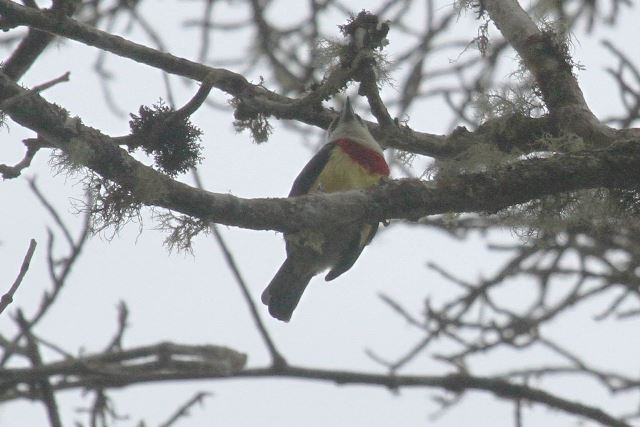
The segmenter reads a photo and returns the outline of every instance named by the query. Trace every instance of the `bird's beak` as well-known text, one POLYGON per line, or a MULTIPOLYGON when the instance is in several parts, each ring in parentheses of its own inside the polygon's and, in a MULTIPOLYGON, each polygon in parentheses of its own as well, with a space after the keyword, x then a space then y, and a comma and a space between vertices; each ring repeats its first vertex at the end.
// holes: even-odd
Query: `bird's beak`
POLYGON ((347 97, 344 108, 343 109, 340 116, 340 122, 346 122, 351 121, 355 119, 355 114, 352 108, 351 103, 349 97, 347 97))

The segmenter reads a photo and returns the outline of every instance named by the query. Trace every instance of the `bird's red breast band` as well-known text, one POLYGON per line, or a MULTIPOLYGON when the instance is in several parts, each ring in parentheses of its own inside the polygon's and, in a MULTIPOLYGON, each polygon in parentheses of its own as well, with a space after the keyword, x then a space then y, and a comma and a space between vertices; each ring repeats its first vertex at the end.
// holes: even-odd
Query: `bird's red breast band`
POLYGON ((384 158, 381 154, 360 144, 347 139, 339 139, 334 142, 347 154, 356 162, 370 172, 381 175, 388 176, 390 172, 389 167, 384 158))

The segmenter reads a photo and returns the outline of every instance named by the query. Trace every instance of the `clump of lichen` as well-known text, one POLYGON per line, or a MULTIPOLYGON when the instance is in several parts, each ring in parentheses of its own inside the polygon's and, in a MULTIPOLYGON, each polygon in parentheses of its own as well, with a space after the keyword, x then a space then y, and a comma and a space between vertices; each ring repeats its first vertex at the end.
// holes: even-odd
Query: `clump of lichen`
POLYGON ((138 115, 130 114, 131 118, 129 123, 133 138, 130 138, 133 142, 128 145, 130 153, 140 148, 147 154, 153 156, 156 167, 168 175, 173 176, 183 173, 198 165, 202 159, 201 153, 202 147, 199 143, 202 132, 199 128, 192 124, 188 116, 183 117, 177 114, 174 109, 166 105, 161 100, 151 107, 142 105, 139 109, 138 115))
POLYGON ((484 172, 507 162, 516 160, 519 153, 514 152, 508 153, 501 150, 497 146, 488 144, 477 144, 470 147, 463 152, 454 157, 435 161, 427 170, 424 175, 436 179, 442 184, 454 179, 460 174, 471 173, 484 172))
MULTIPOLYGON (((352 67, 355 63, 357 68, 352 80, 366 84, 378 84, 389 80, 387 69, 388 62, 383 52, 384 47, 389 44, 387 37, 389 30, 389 22, 381 21, 378 16, 363 9, 358 15, 350 17, 345 25, 339 25, 340 31, 347 40, 338 57, 340 66, 344 68, 352 67)), ((360 95, 364 95, 361 87, 360 95)))
POLYGON ((528 117, 540 117, 546 114, 547 110, 545 104, 535 89, 535 83, 531 81, 530 76, 516 73, 515 77, 519 84, 500 87, 491 91, 477 93, 474 98, 474 106, 477 119, 481 122, 501 117, 517 114, 528 117))
MULTIPOLYGON (((389 42, 386 37, 389 31, 389 22, 381 21, 377 15, 373 14, 363 9, 358 15, 350 17, 346 24, 337 26, 341 33, 349 39, 349 48, 342 53, 348 55, 355 55, 359 50, 364 49, 377 50, 381 51, 389 42)), ((342 62, 349 62, 347 57, 347 60, 342 62)))
POLYGON ((460 13, 466 10, 471 10, 475 13, 478 19, 484 17, 486 13, 486 9, 485 9, 482 0, 454 0, 453 5, 454 9, 460 13))
POLYGON ((542 235, 556 235, 568 231, 585 233, 594 237, 612 235, 629 228, 640 229, 640 192, 636 190, 602 189, 582 190, 549 196, 505 209, 499 215, 503 223, 512 226, 517 235, 526 238, 536 238, 542 235))
POLYGON ((322 87, 321 96, 326 101, 345 89, 351 81, 372 84, 390 83, 391 79, 388 70, 389 63, 383 50, 389 42, 386 37, 389 31, 389 24, 370 12, 363 10, 357 15, 352 15, 345 24, 337 26, 344 37, 338 40, 322 39, 315 48, 314 64, 317 69, 324 68, 329 69, 320 83, 312 85, 309 89, 313 91, 322 87), (338 70, 352 68, 350 78, 345 79, 338 70))
MULTIPOLYGON (((89 213, 89 229, 94 234, 99 234, 109 240, 116 236, 127 224, 134 223, 138 224, 140 233, 144 225, 141 211, 149 199, 145 198, 145 202, 135 195, 134 192, 97 174, 93 173, 85 178, 84 185, 87 196, 87 200, 76 205, 79 211, 89 213)), ((209 231, 209 222, 185 215, 177 215, 170 211, 164 211, 154 208, 152 212, 152 218, 157 224, 155 228, 169 233, 164 242, 169 251, 192 252, 192 240, 200 233, 209 231)), ((149 198, 158 197, 158 194, 148 194, 149 198)), ((140 187, 135 193, 140 194, 140 187)))
POLYGON ((617 211, 621 210, 627 214, 636 216, 640 219, 640 189, 628 188, 630 189, 613 189, 609 190, 609 199, 614 205, 617 211))
POLYGON ((562 61, 566 67, 570 68, 572 72, 576 70, 582 70, 585 68, 583 64, 575 60, 571 54, 572 42, 571 33, 568 25, 565 21, 550 20, 546 18, 539 19, 538 25, 545 40, 544 47, 546 49, 545 54, 552 56, 562 61))
POLYGON ((239 133, 245 130, 249 130, 253 141, 258 144, 266 142, 271 134, 273 129, 270 123, 269 123, 267 114, 255 110, 251 108, 239 98, 233 98, 229 103, 234 109, 234 120, 233 125, 237 133, 239 133))
POLYGON ((88 201, 82 210, 88 211, 90 215, 90 230, 96 234, 111 229, 113 233, 107 237, 112 237, 119 233, 125 225, 131 222, 137 222, 142 228, 142 221, 141 210, 143 205, 137 197, 135 197, 131 191, 115 183, 96 174, 92 174, 86 178, 85 189, 88 196, 88 201))
POLYGON ((171 212, 154 213, 154 218, 158 223, 157 229, 164 231, 169 233, 164 242, 165 246, 171 251, 186 252, 193 253, 193 239, 199 234, 203 232, 207 233, 209 230, 209 226, 208 222, 199 219, 184 215, 177 215, 171 212))

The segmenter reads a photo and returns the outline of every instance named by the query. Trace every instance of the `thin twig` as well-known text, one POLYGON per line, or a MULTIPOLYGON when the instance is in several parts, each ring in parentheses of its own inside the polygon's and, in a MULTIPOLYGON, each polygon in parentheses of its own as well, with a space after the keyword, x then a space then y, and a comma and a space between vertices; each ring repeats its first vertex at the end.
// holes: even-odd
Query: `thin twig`
POLYGON ((35 86, 29 90, 25 92, 19 94, 6 99, 0 102, 0 110, 5 110, 9 109, 22 100, 27 97, 29 97, 39 93, 59 83, 69 81, 70 72, 67 72, 62 75, 56 78, 42 84, 35 86))
POLYGON ((212 223, 211 228, 216 239, 225 257, 227 263, 231 269, 234 275, 252 315, 254 322, 260 333, 270 353, 274 367, 281 367, 286 366, 286 360, 279 352, 260 317, 247 286, 239 271, 234 259, 232 255, 218 230, 216 225, 212 223))
POLYGON ((0 164, 0 174, 3 179, 8 179, 17 178, 25 168, 29 167, 33 158, 38 151, 42 147, 38 144, 34 142, 38 140, 27 139, 23 141, 27 147, 27 151, 23 159, 19 162, 13 166, 9 166, 5 164, 0 164))
MULTIPOLYGON (((62 264, 61 272, 56 273, 55 268, 56 261, 53 256, 53 247, 54 235, 48 228, 49 239, 48 244, 47 259, 50 276, 53 283, 53 291, 45 291, 41 300, 38 310, 28 321, 29 329, 39 322, 53 305, 74 265, 81 253, 90 231, 90 214, 87 213, 84 219, 83 228, 76 242, 70 241, 71 250, 69 254, 61 258, 62 264)), ((15 352, 7 349, 0 359, 0 366, 5 366, 15 352)), ((53 207, 49 203, 45 205, 54 218, 59 218, 59 216, 53 207)), ((61 220, 57 223, 64 232, 70 236, 70 232, 61 220)), ((13 339, 13 343, 17 343, 23 336, 20 330, 13 339)), ((46 201, 43 197, 42 200, 46 201)))
POLYGON ((22 282, 27 271, 28 271, 30 263, 36 248, 37 243, 35 239, 31 239, 28 250, 24 258, 18 275, 8 292, 4 294, 0 300, 0 314, 4 311, 13 300, 13 296, 22 282))
POLYGON ((522 406, 522 401, 521 399, 517 399, 514 403, 514 426, 517 427, 523 427, 522 406))
POLYGON ((118 314, 118 324, 116 332, 114 336, 110 341, 106 348, 105 352, 121 351, 123 347, 122 343, 124 334, 128 325, 128 315, 129 313, 128 308, 125 302, 121 300, 117 306, 118 314))
MULTIPOLYGON (((51 427, 62 427, 62 424, 53 388, 48 377, 43 377, 38 380, 39 395, 38 398, 43 402, 46 408, 51 427)), ((43 364, 42 360, 36 341, 31 332, 29 323, 25 319, 21 310, 19 308, 16 318, 18 324, 27 341, 27 352, 32 365, 35 369, 40 368, 43 364)))
POLYGON ((159 427, 171 427, 176 421, 189 415, 189 409, 197 404, 202 404, 205 398, 211 396, 212 394, 208 392, 198 392, 191 398, 186 402, 178 408, 178 409, 166 422, 162 423, 159 427))
POLYGON ((199 89, 195 95, 182 107, 174 112, 170 120, 181 120, 192 115, 204 103, 213 87, 216 76, 213 72, 210 73, 203 79, 199 89))
POLYGON ((358 94, 366 96, 372 113, 375 117, 381 127, 386 128, 392 126, 394 122, 385 105, 380 95, 375 71, 373 70, 372 65, 368 65, 364 71, 358 94))
MULTIPOLYGON (((251 297, 248 287, 241 274, 233 256, 218 229, 216 224, 211 223, 210 228, 215 238, 223 253, 228 266, 232 271, 250 311, 255 324, 259 331, 267 347, 271 357, 273 366, 277 368, 286 366, 286 360, 279 352, 265 326, 261 319, 258 311, 251 297)), ((196 170, 194 170, 193 175, 196 182, 196 186, 202 190, 202 183, 196 170)))
POLYGON ((46 198, 39 189, 34 178, 29 178, 28 181, 30 187, 38 199, 47 210, 53 218, 56 223, 60 228, 72 249, 75 247, 74 241, 69 230, 56 210, 46 198))

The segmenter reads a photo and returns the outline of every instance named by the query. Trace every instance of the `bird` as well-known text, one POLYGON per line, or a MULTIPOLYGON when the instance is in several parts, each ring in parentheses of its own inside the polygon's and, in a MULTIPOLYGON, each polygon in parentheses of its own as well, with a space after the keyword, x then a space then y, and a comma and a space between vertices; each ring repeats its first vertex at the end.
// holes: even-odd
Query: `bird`
MULTIPOLYGON (((285 233, 286 259, 262 294, 261 299, 268 308, 270 315, 279 320, 289 322, 308 284, 312 278, 327 269, 326 281, 333 280, 351 268, 359 257, 365 246, 369 244, 376 233, 378 226, 377 222, 373 224, 358 224, 329 231, 319 231, 303 230, 293 233, 285 233)), ((364 121, 354 112, 348 96, 340 114, 331 123, 327 131, 326 143, 320 151, 315 154, 302 170, 294 181, 288 197, 294 197, 314 193, 327 193, 370 188, 379 184, 389 176, 390 171, 381 146, 370 133, 364 121)))

